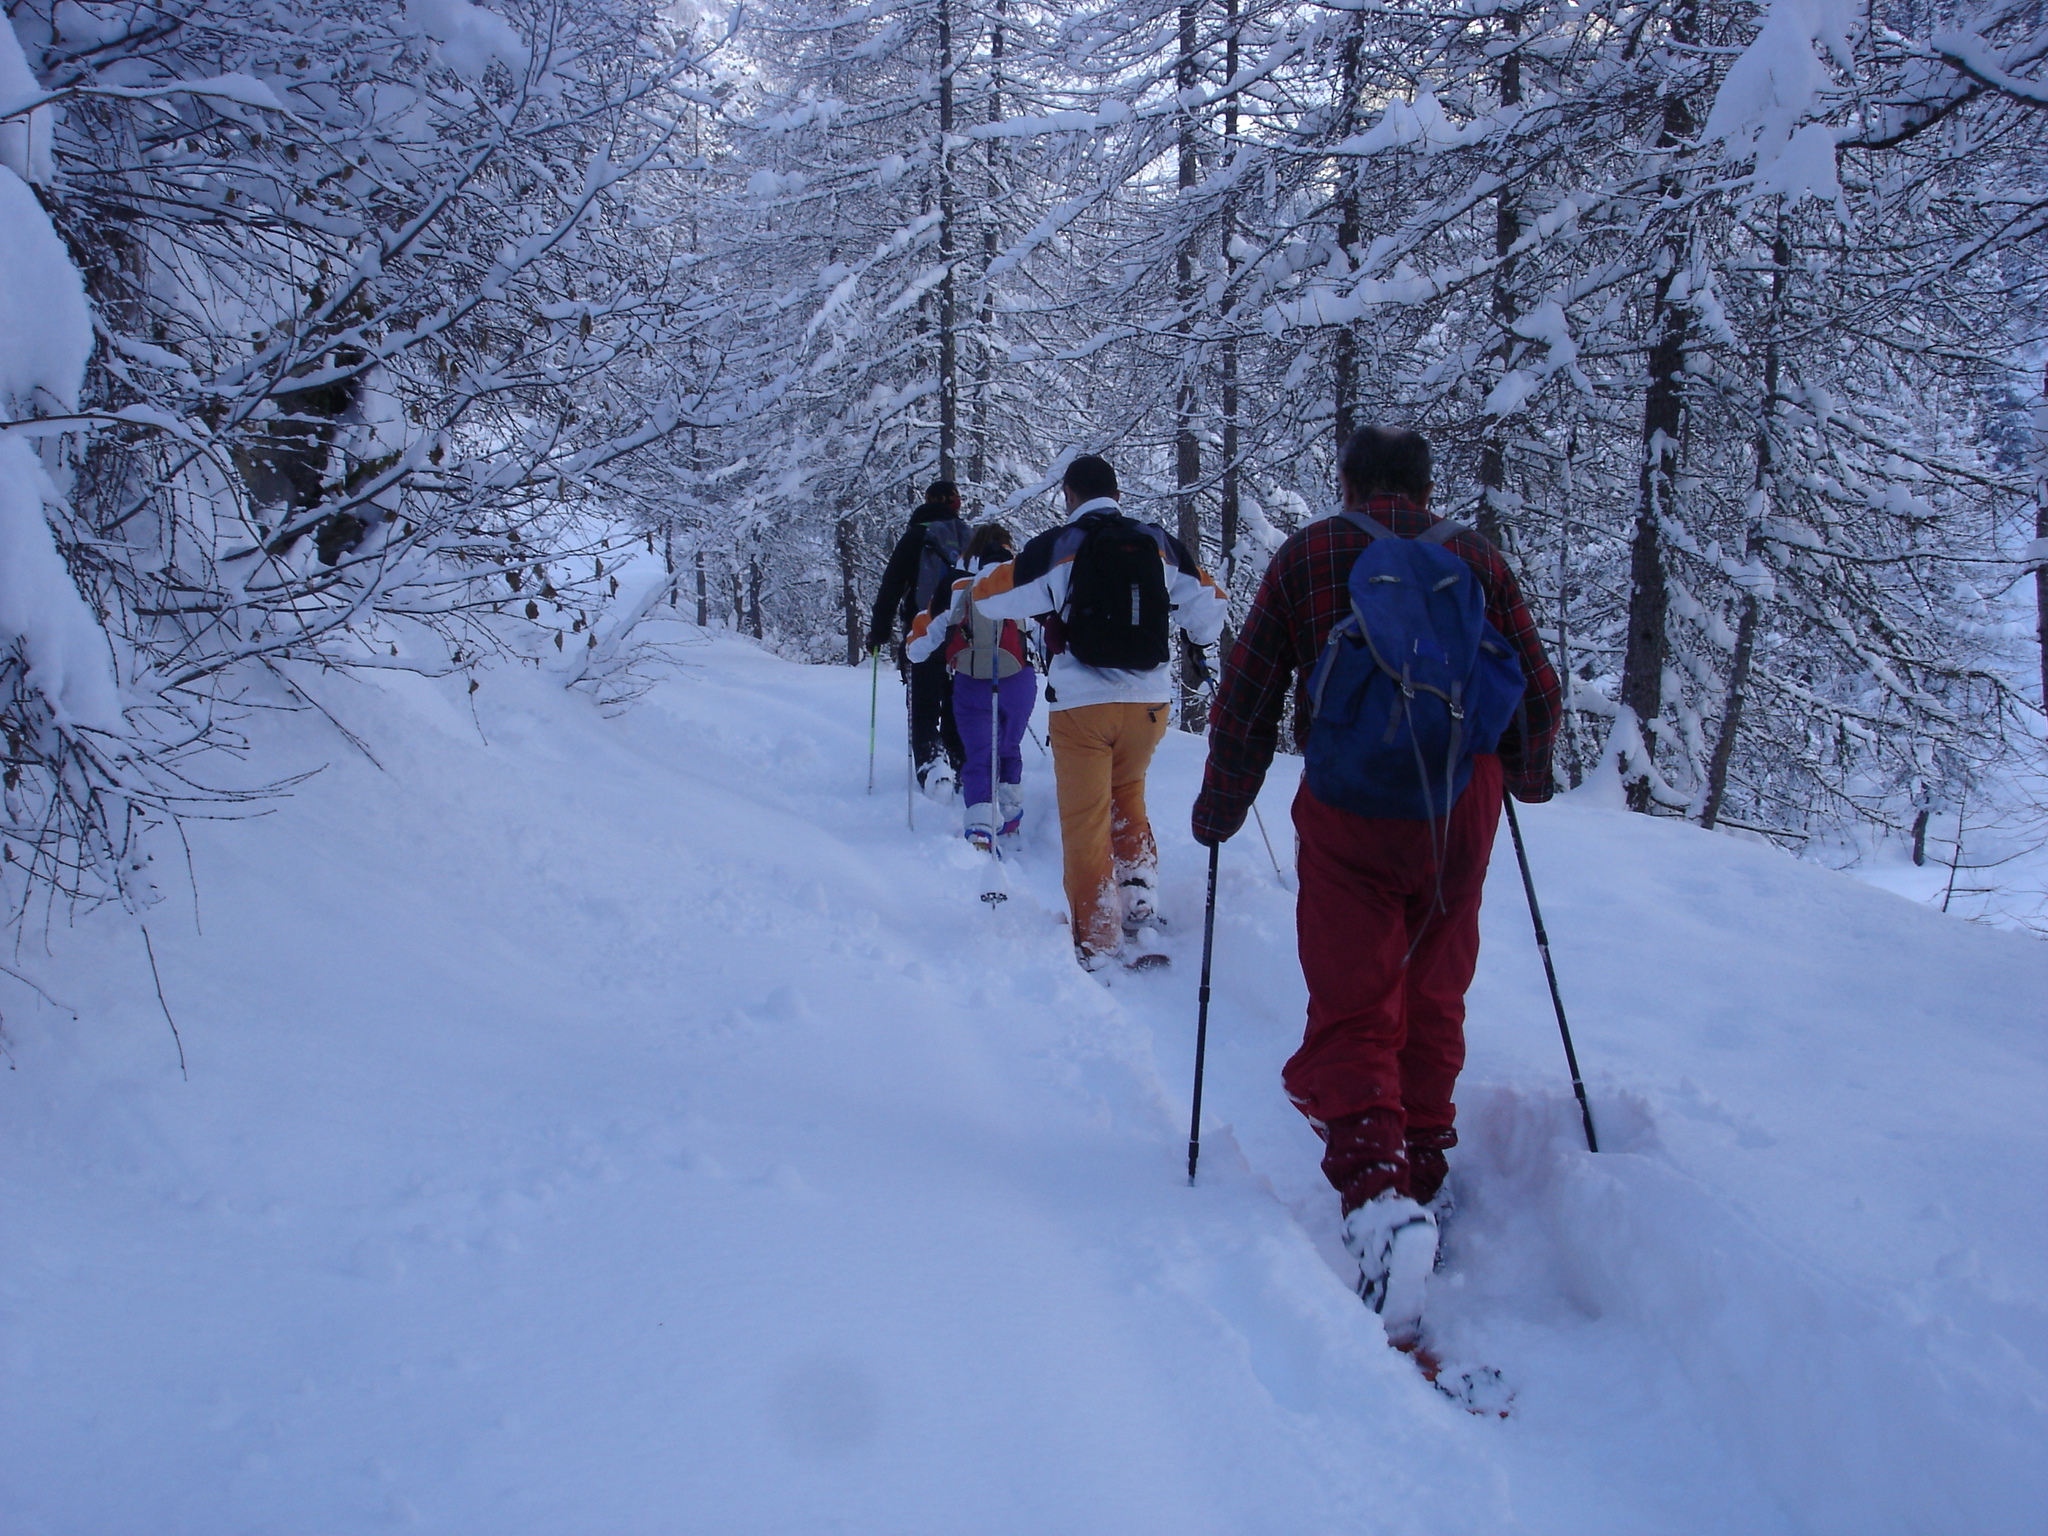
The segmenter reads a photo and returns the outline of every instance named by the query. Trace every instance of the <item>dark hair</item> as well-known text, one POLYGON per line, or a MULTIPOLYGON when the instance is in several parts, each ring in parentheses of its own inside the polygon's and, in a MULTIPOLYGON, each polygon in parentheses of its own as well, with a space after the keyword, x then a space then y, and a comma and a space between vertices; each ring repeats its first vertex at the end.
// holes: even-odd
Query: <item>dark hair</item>
POLYGON ((1116 497, 1119 493, 1117 477, 1113 468, 1105 459, 1097 455, 1090 454, 1079 456, 1070 462, 1063 473, 1062 486, 1084 501, 1105 497, 1116 497))
POLYGON ((939 505, 951 500, 958 500, 960 493, 956 483, 949 480, 937 480, 928 485, 925 492, 925 502, 929 505, 939 505))
POLYGON ((1341 460, 1341 474, 1353 495, 1396 494, 1419 500, 1432 485, 1432 456, 1428 440, 1410 428, 1367 426, 1356 429, 1345 444, 1341 460))
POLYGON ((973 562, 993 545, 1010 552, 1014 559, 1014 539, 1008 530, 1000 524, 992 522, 980 526, 973 532, 964 550, 963 559, 969 568, 973 569, 973 562))

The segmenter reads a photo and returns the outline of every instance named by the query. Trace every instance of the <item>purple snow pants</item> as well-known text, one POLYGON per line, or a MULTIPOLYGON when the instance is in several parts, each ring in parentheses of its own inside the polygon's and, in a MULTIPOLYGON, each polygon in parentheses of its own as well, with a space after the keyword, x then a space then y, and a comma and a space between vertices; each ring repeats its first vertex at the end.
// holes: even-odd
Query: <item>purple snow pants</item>
POLYGON ((992 704, 1000 703, 998 754, 1000 781, 1009 784, 1021 783, 1022 763, 1020 745, 1037 698, 1036 673, 1027 666, 995 685, 993 700, 990 681, 957 674, 953 680, 954 716, 964 753, 961 787, 964 803, 971 806, 992 801, 990 765, 992 704))

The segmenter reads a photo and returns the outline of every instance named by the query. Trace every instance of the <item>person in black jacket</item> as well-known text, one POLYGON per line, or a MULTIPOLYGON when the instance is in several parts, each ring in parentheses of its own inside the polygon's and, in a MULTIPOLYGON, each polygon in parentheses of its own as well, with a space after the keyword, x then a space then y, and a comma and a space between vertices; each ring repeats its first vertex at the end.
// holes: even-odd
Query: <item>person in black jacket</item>
MULTIPOLYGON (((923 504, 916 508, 886 567, 872 613, 866 647, 872 653, 891 643, 899 629, 905 633, 938 593, 949 591, 952 578, 962 565, 970 530, 960 516, 961 497, 952 481, 936 481, 927 488, 923 504)), ((896 655, 909 687, 911 746, 919 784, 937 799, 952 798, 964 755, 953 718, 951 676, 943 654, 912 665, 898 648, 896 655)))

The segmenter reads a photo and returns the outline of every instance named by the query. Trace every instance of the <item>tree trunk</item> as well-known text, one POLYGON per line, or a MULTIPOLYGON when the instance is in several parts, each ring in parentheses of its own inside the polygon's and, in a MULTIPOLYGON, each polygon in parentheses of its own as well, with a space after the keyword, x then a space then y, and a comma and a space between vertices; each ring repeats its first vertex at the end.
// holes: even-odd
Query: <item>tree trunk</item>
MULTIPOLYGON (((1684 374, 1691 321, 1687 301, 1672 299, 1674 284, 1691 257, 1687 232, 1681 225, 1667 233, 1664 246, 1664 267, 1655 284, 1642 432, 1638 507, 1630 554, 1630 590, 1620 702, 1633 711, 1641 725, 1644 754, 1652 757, 1663 704, 1663 680, 1668 654, 1668 585, 1660 523, 1672 505, 1685 407, 1684 374)), ((1695 117, 1685 96, 1675 93, 1666 99, 1658 148, 1675 153, 1694 136, 1695 117)), ((1629 808, 1646 812, 1651 806, 1651 763, 1645 762, 1625 781, 1629 808)), ((1673 41, 1682 46, 1697 42, 1697 12, 1691 3, 1681 6, 1673 25, 1673 41)), ((1686 191, 1683 173, 1673 172, 1660 180, 1660 199, 1668 206, 1680 203, 1686 191)))
MULTIPOLYGON (((1510 254, 1523 232, 1519 198, 1511 186, 1504 184, 1496 195, 1495 226, 1496 265, 1492 282, 1491 311, 1500 334, 1496 354, 1503 376, 1516 355, 1516 340, 1512 328, 1520 312, 1514 286, 1514 259, 1510 254)), ((1481 490, 1477 520, 1479 532, 1498 547, 1504 545, 1504 519, 1507 508, 1506 421, 1493 417, 1479 454, 1478 477, 1481 490)), ((1503 109, 1520 103, 1523 96, 1519 53, 1509 52, 1500 59, 1498 99, 1503 109)), ((1520 18, 1511 13, 1502 17, 1503 30, 1510 39, 1519 34, 1520 18)))
POLYGON ((695 556, 696 600, 696 622, 700 629, 709 627, 709 613, 707 559, 706 551, 700 545, 695 556))
POLYGON ((758 641, 765 639, 762 605, 763 571, 760 558, 757 554, 750 557, 749 566, 747 623, 751 637, 758 641))
MULTIPOLYGON (((1000 251, 1000 224, 998 215, 1004 190, 997 168, 997 141, 984 145, 986 203, 982 212, 983 256, 973 392, 973 426, 967 474, 971 486, 985 488, 988 478, 989 413, 988 398, 992 378, 994 351, 993 285, 988 275, 1000 251)), ((1006 41, 1005 28, 1009 0, 998 0, 991 39, 989 104, 986 121, 992 124, 1000 121, 1006 41)))
POLYGON ((2037 605, 2037 632, 2041 655, 2042 698, 2044 711, 2048 711, 2048 370, 2044 370, 2042 395, 2034 406, 2036 526, 2035 531, 2042 559, 2035 569, 2037 605))
POLYGON ((1558 573, 1557 604, 1560 675, 1563 689, 1561 730, 1568 783, 1575 790, 1584 783, 1584 758, 1580 746, 1574 696, 1576 670, 1572 655, 1569 592, 1570 516, 1576 501, 1576 458, 1579 438, 1574 427, 1565 450, 1564 495, 1565 515, 1558 520, 1558 573))
POLYGON ((860 612, 857 562, 858 552, 857 525, 851 511, 842 508, 835 530, 837 551, 841 575, 841 606, 847 646, 848 665, 858 665, 863 658, 864 627, 860 612))
POLYGON ((938 295, 938 363, 939 429, 938 478, 954 480, 958 430, 957 309, 956 276, 954 271, 956 214, 951 142, 954 128, 954 69, 951 0, 938 0, 938 94, 939 142, 936 164, 938 190, 940 259, 943 269, 938 295))
MULTIPOLYGON (((1358 390, 1358 341, 1355 321, 1342 324, 1336 339, 1333 372, 1334 426, 1338 459, 1357 424, 1355 415, 1358 390)), ((1356 131, 1361 64, 1363 12, 1354 12, 1346 30, 1340 61, 1340 86, 1344 100, 1337 121, 1339 143, 1350 138, 1356 131)), ((1356 173, 1348 160, 1336 168, 1340 183, 1336 239, 1348 262, 1353 260, 1362 233, 1356 173)))
MULTIPOLYGON (((1755 446, 1755 473, 1752 508, 1745 555, 1751 563, 1760 561, 1764 547, 1762 524, 1773 504, 1777 460, 1774 430, 1781 366, 1780 319, 1792 256, 1781 218, 1773 244, 1774 266, 1762 396, 1755 446)), ((1725 795, 1727 776, 1744 709, 1762 606, 1761 595, 1753 586, 1745 589, 1722 719, 1709 767, 1706 794, 1700 817, 1701 826, 1710 830, 1717 824, 1725 795)))
MULTIPOLYGON (((1236 260, 1230 249, 1236 230, 1234 195, 1232 209, 1225 219, 1222 234, 1222 265, 1226 274, 1224 322, 1229 329, 1222 342, 1219 363, 1222 420, 1221 431, 1222 466, 1219 515, 1219 568, 1226 598, 1233 588, 1239 536, 1241 485, 1239 458, 1239 357, 1234 318, 1236 260)), ((1234 80, 1240 65, 1239 0, 1226 0, 1225 81, 1234 80)), ((1225 154, 1234 154, 1239 128, 1237 97, 1233 91, 1225 109, 1225 154)), ((1223 650, 1227 655, 1229 638, 1226 634, 1223 650)))
MULTIPOLYGON (((1198 294, 1196 233, 1191 227, 1183 238, 1176 261, 1177 332, 1180 340, 1179 379, 1175 402, 1175 469, 1177 532, 1180 540, 1199 561, 1202 547, 1199 505, 1196 490, 1201 477, 1201 452, 1197 429, 1198 394, 1196 378, 1200 363, 1194 312, 1198 294)), ((1183 98, 1198 85, 1196 50, 1199 0, 1181 0, 1179 11, 1179 59, 1176 69, 1176 85, 1183 98)), ((1185 215, 1188 196, 1200 181, 1194 115, 1184 107, 1177 135, 1178 182, 1185 215)), ((1182 695, 1180 721, 1184 729, 1200 730, 1200 662, 1194 645, 1182 642, 1182 695)))

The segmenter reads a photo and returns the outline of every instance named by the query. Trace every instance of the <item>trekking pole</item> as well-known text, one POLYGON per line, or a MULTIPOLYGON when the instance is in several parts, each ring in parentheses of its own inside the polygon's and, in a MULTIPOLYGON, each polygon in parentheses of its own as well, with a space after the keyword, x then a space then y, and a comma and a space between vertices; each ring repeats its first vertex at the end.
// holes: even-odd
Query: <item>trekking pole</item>
POLYGON ((871 694, 870 733, 867 792, 870 796, 874 793, 875 785, 880 648, 876 646, 871 653, 871 694))
POLYGON ((1581 1111, 1584 1131, 1589 1151, 1595 1153, 1599 1150, 1587 1095, 1571 1038, 1550 950, 1546 929, 1542 918, 1524 842, 1512 798, 1504 796, 1505 809, 1532 917, 1536 940, 1544 966, 1575 1094, 1581 1111))
POLYGON ((1282 870, 1255 800, 1252 807, 1253 813, 1271 862, 1275 870, 1276 878, 1284 890, 1288 888, 1286 877, 1282 870))
MULTIPOLYGON (((1208 664, 1207 647, 1193 646, 1192 653, 1199 672, 1198 685, 1206 689, 1206 697, 1212 707, 1220 681, 1208 664)), ((1278 882, 1284 890, 1288 888, 1287 878, 1279 862, 1255 798, 1252 805, 1252 811, 1278 882)))
POLYGON ((1208 1015, 1211 993, 1211 972, 1218 869, 1221 843, 1210 845, 1201 968, 1198 990, 1198 1020, 1187 1169, 1190 1186, 1194 1184, 1200 1149, 1199 1143, 1208 1015))
POLYGON ((912 681, 906 668, 904 676, 906 707, 906 812, 909 829, 915 832, 915 814, 916 772, 914 736, 914 702, 912 690, 912 681))
POLYGON ((997 846, 998 821, 997 790, 1000 773, 1000 682, 996 658, 1000 651, 999 643, 990 650, 991 718, 989 745, 987 814, 988 852, 991 860, 994 882, 981 898, 992 909, 1007 900, 1007 892, 1000 887, 1002 858, 997 846))

